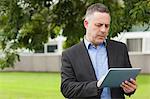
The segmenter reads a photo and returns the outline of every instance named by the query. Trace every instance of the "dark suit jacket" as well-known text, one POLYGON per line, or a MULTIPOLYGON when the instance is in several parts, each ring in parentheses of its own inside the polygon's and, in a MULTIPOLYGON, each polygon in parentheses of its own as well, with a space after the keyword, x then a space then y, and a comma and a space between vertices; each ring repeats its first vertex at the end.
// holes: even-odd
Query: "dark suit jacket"
MULTIPOLYGON (((100 99, 100 96, 102 89, 97 88, 97 81, 94 69, 87 50, 83 41, 81 41, 81 42, 64 51, 62 54, 62 58, 61 77, 61 91, 63 95, 67 98, 74 99, 100 99)), ((127 50, 126 45, 120 42, 109 40, 107 40, 106 48, 107 50, 108 58, 108 62, 109 68, 130 68, 131 66, 127 50)), ((112 99, 124 99, 124 91, 120 87, 118 88, 111 88, 111 95, 112 99)))

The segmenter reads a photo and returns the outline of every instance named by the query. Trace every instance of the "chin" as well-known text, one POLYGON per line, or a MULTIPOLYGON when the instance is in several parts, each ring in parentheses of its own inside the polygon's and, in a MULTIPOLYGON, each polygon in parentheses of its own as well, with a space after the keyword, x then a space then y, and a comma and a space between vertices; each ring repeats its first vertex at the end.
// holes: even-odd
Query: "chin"
POLYGON ((105 41, 100 41, 95 44, 101 44, 105 41))
POLYGON ((104 42, 104 39, 102 39, 98 41, 99 44, 104 42))

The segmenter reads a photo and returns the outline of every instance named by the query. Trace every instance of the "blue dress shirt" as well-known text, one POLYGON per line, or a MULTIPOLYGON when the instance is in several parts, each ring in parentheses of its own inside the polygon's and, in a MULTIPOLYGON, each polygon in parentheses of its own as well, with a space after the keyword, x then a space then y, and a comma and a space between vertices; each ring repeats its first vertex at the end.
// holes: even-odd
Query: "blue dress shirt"
MULTIPOLYGON (((105 75, 108 71, 108 60, 107 53, 105 45, 105 42, 101 44, 96 47, 90 42, 88 41, 84 38, 84 42, 89 54, 91 60, 94 68, 97 79, 98 80, 100 80, 101 77, 105 75)), ((111 99, 110 88, 106 87, 105 88, 104 87, 101 95, 101 99, 111 99)))

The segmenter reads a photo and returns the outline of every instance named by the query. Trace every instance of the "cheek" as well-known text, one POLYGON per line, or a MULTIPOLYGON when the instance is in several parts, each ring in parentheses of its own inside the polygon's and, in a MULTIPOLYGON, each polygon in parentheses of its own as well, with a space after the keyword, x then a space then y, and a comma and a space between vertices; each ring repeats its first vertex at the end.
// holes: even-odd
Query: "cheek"
POLYGON ((91 38, 94 40, 98 39, 97 38, 97 33, 94 32, 91 34, 91 38))
POLYGON ((109 30, 107 30, 106 35, 107 36, 108 36, 109 30))
POLYGON ((95 40, 97 36, 95 32, 94 31, 90 29, 88 33, 88 37, 89 37, 93 40, 95 40))
POLYGON ((107 33, 106 32, 107 36, 109 32, 109 27, 106 31, 107 33))

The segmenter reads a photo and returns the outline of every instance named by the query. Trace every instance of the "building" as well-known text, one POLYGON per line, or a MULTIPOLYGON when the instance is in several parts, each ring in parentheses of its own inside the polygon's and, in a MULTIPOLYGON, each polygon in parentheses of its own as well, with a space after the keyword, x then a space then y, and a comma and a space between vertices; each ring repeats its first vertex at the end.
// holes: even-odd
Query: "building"
MULTIPOLYGON (((63 43, 65 40, 65 38, 61 36, 54 39, 50 39, 48 43, 44 45, 43 49, 39 52, 41 53, 36 53, 25 51, 19 55, 21 55, 21 61, 16 63, 15 66, 15 68, 7 68, 3 71, 46 71, 59 72, 61 67, 61 53, 63 50, 63 43)), ((134 67, 138 67, 142 68, 142 73, 150 73, 150 52, 150 31, 146 31, 148 32, 122 32, 119 36, 112 39, 114 39, 123 42, 128 45, 127 46, 129 51, 129 55, 131 62, 131 63, 133 66, 134 67)))
POLYGON ((142 68, 142 73, 150 73, 150 60, 149 62, 150 58, 150 31, 147 31, 143 32, 123 32, 119 35, 117 35, 119 36, 114 38, 114 39, 125 43, 126 44, 128 49, 131 62, 131 63, 133 66, 134 67, 138 67, 142 68))

